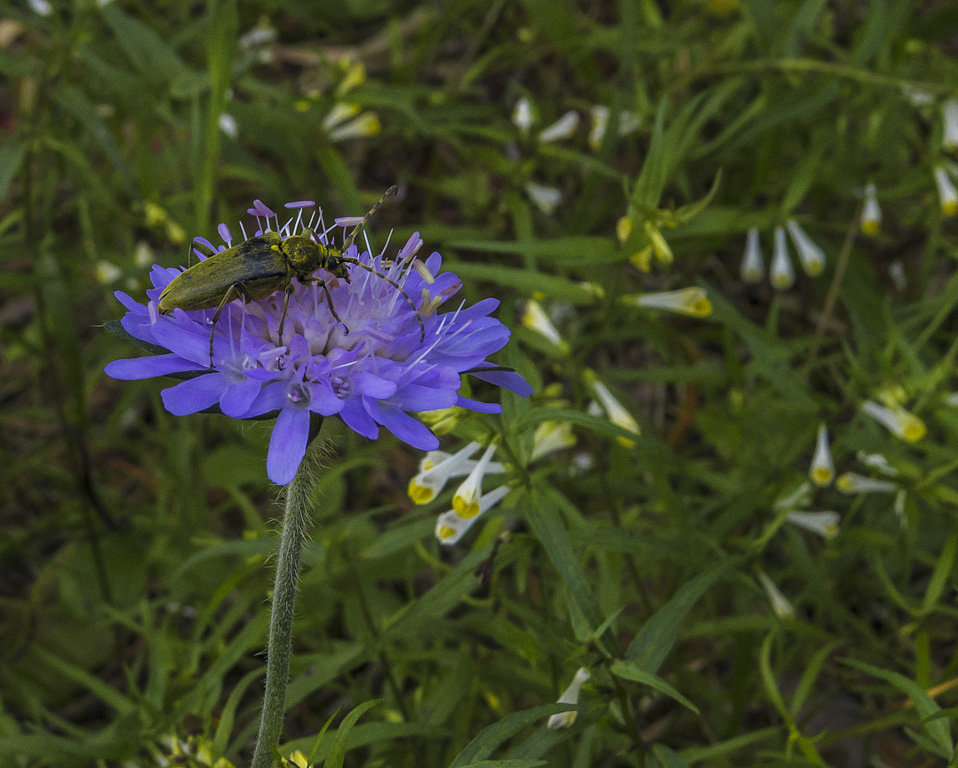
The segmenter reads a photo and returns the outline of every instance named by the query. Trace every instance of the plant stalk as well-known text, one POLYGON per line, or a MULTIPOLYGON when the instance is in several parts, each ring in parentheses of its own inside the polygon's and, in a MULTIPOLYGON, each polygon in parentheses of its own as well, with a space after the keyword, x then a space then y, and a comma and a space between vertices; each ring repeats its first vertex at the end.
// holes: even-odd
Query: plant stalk
POLYGON ((335 444, 341 430, 341 421, 328 418, 323 421, 320 432, 310 443, 297 473, 287 488, 274 589, 267 650, 266 683, 261 723, 251 768, 270 768, 275 765, 274 758, 283 729, 286 689, 288 684, 292 642, 292 632, 302 547, 308 535, 310 524, 309 511, 312 493, 319 475, 327 464, 331 446, 335 444))

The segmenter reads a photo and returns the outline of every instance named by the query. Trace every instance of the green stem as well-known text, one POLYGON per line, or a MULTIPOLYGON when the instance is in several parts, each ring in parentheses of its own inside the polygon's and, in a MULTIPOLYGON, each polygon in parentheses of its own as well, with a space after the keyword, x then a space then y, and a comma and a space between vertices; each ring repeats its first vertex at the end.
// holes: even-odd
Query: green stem
POLYGON ((320 432, 307 448, 306 454, 295 477, 287 488, 285 510, 280 541, 267 652, 266 684, 261 724, 251 768, 269 768, 274 765, 274 753, 278 746, 283 727, 286 688, 288 683, 292 641, 292 629, 302 546, 308 535, 311 495, 319 473, 325 467, 329 454, 329 449, 339 434, 341 422, 337 419, 325 419, 320 432))

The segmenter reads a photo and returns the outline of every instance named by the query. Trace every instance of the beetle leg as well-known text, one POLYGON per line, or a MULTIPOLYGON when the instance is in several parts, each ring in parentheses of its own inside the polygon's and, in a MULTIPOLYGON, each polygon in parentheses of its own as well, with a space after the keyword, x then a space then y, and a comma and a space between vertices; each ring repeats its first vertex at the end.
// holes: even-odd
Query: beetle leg
POLYGON ((394 287, 404 298, 415 314, 420 328, 420 342, 424 342, 425 334, 424 325, 422 317, 406 291, 395 281, 387 276, 363 263, 356 259, 344 256, 343 261, 359 267, 375 275, 384 280, 394 287))
POLYGON ((244 295, 242 283, 237 282, 230 285, 219 304, 213 316, 209 339, 209 367, 213 369, 213 356, 214 334, 216 325, 223 310, 231 301, 244 295))
POLYGON ((278 337, 279 335, 279 344, 283 344, 283 336, 285 320, 287 315, 290 298, 294 290, 292 283, 291 281, 286 287, 285 292, 284 306, 279 326, 278 337))
POLYGON ((331 294, 327 285, 322 279, 313 277, 308 280, 320 285, 326 297, 328 308, 336 321, 343 326, 345 334, 349 335, 349 328, 336 312, 331 294))

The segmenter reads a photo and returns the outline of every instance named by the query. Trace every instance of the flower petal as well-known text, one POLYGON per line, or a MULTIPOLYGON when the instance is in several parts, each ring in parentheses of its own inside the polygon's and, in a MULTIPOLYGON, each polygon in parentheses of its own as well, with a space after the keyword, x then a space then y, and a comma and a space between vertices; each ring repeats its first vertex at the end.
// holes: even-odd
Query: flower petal
POLYGON ((342 409, 339 414, 348 427, 360 434, 370 439, 377 439, 379 432, 376 423, 367 412, 363 405, 362 398, 350 398, 345 401, 342 409))
POLYGON ((225 376, 218 372, 211 372, 183 382, 161 392, 161 398, 166 409, 175 415, 186 415, 202 411, 217 404, 228 384, 225 376))
POLYGON ((305 454, 309 434, 310 412, 304 408, 284 408, 279 414, 272 432, 267 459, 267 476, 276 484, 285 485, 293 480, 305 454))
POLYGON ((244 378, 228 385, 220 400, 220 406, 223 413, 228 416, 235 418, 240 418, 244 416, 262 388, 261 382, 250 378, 244 378))
POLYGON ((370 405, 373 417, 383 426, 399 439, 420 450, 436 450, 439 445, 439 440, 429 429, 416 419, 397 409, 381 407, 376 402, 370 405))
POLYGON ((502 405, 495 403, 487 403, 470 399, 461 396, 457 398, 455 405, 475 412, 488 413, 503 413, 502 405))
POLYGON ((205 370, 205 366, 199 366, 174 354, 166 354, 130 359, 122 359, 110 362, 104 368, 105 373, 113 378, 123 380, 133 380, 150 378, 188 371, 205 370))
POLYGON ((504 388, 509 390, 522 397, 527 397, 535 393, 532 388, 520 374, 514 371, 490 370, 486 371, 478 370, 468 371, 473 377, 504 388))

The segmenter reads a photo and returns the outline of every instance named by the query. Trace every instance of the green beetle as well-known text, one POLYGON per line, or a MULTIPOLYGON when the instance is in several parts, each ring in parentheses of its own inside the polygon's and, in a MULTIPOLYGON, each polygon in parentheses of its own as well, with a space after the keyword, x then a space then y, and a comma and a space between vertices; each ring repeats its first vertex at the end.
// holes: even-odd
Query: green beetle
POLYGON ((223 309, 233 300, 242 298, 248 301, 266 298, 279 289, 285 289, 286 297, 279 327, 279 338, 282 338, 294 277, 301 283, 318 283, 324 291, 331 313, 338 322, 342 322, 335 310, 329 290, 324 281, 312 275, 321 268, 335 277, 350 281, 346 265, 353 264, 385 280, 398 290, 415 313, 420 327, 421 342, 425 336, 422 318, 406 291, 394 280, 354 258, 343 255, 359 230, 387 197, 394 193, 397 188, 391 187, 345 239, 342 250, 318 243, 308 229, 302 234, 284 238, 275 232, 267 232, 212 255, 188 268, 168 284, 159 297, 158 309, 161 314, 170 314, 174 309, 193 310, 216 308, 212 321, 209 344, 210 364, 212 369, 214 331, 223 309))

